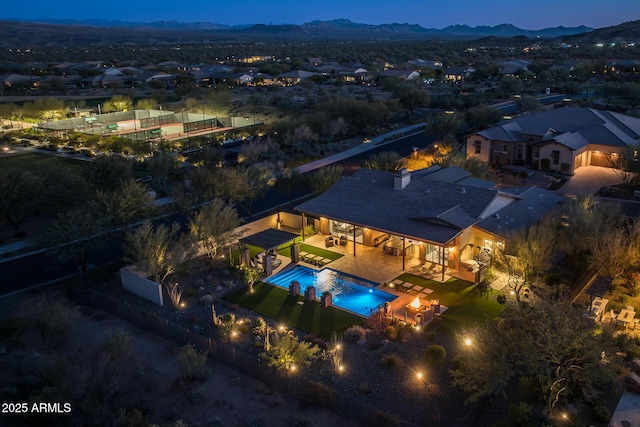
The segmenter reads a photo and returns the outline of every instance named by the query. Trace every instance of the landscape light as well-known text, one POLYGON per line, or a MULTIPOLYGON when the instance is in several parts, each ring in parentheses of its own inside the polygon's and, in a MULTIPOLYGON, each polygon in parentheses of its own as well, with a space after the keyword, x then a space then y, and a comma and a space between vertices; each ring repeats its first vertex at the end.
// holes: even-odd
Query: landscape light
POLYGON ((468 346, 472 345, 472 340, 469 338, 467 338, 463 341, 466 343, 464 344, 468 346))

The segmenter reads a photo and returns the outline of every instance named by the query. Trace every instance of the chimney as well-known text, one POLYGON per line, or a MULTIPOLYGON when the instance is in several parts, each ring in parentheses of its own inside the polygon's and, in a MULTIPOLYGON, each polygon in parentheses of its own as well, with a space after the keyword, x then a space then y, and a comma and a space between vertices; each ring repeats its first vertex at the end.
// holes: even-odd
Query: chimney
POLYGON ((411 174, 408 172, 406 168, 403 168, 398 171, 397 172, 394 177, 394 189, 397 190, 401 190, 405 188, 410 182, 411 178, 411 174))

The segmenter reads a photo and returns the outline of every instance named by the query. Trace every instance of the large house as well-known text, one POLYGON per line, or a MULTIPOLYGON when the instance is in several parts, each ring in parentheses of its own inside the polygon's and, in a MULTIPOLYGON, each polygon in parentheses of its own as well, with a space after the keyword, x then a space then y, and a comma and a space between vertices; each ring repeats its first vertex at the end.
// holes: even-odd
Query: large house
MULTIPOLYGON (((467 280, 477 280, 479 273, 490 258, 491 251, 504 244, 505 238, 510 231, 530 226, 538 221, 562 200, 561 196, 538 187, 523 187, 497 190, 494 183, 471 177, 465 170, 455 167, 442 168, 436 166, 409 173, 405 168, 397 173, 360 168, 352 177, 342 179, 323 194, 296 207, 303 217, 303 224, 313 224, 322 234, 352 241, 370 247, 379 247, 386 255, 403 257, 403 262, 436 265, 452 276, 467 280)), ((357 256, 357 244, 353 254, 357 256)))
POLYGON ((522 116, 485 130, 467 136, 467 155, 477 157, 483 161, 500 165, 529 165, 542 170, 550 170, 572 175, 580 166, 610 166, 612 157, 616 156, 623 150, 640 143, 640 119, 608 111, 585 108, 566 107, 522 116))

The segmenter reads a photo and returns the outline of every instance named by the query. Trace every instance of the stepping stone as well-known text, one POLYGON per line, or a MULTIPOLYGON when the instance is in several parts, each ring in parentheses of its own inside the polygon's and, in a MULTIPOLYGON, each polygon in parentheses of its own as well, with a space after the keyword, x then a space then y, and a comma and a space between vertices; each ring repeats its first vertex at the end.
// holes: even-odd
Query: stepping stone
POLYGON ((397 286, 401 285, 401 284, 405 283, 404 281, 397 279, 396 279, 391 282, 392 283, 397 286))
POLYGON ((424 286, 418 285, 416 285, 411 288, 420 292, 421 290, 422 292, 423 287, 424 286))
POLYGON ((425 292, 420 292, 419 294, 418 292, 418 296, 423 299, 427 299, 426 298, 428 294, 424 293, 425 292))
POLYGON ((428 288, 424 288, 422 292, 427 293, 425 294, 429 294, 433 293, 433 290, 428 288))
POLYGON ((413 285, 409 283, 405 282, 404 282, 399 286, 401 286, 408 289, 412 288, 413 285))

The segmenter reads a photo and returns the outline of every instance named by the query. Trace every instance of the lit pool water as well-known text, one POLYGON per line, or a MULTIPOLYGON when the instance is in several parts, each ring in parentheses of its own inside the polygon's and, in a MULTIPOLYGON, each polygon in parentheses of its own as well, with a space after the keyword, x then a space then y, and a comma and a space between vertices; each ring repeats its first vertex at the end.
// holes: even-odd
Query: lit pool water
POLYGON ((298 265, 270 277, 265 281, 272 284, 288 290, 291 282, 295 280, 300 283, 300 291, 303 296, 307 286, 315 286, 317 298, 320 298, 323 292, 327 291, 331 292, 333 305, 339 308, 367 317, 374 311, 385 303, 394 300, 397 296, 375 289, 376 283, 327 268, 318 271, 307 267, 298 265))

